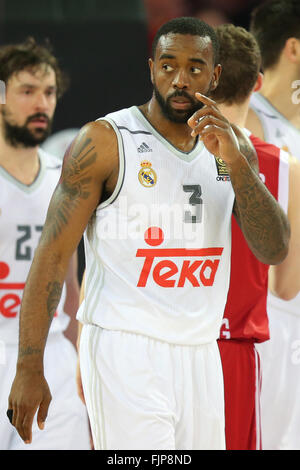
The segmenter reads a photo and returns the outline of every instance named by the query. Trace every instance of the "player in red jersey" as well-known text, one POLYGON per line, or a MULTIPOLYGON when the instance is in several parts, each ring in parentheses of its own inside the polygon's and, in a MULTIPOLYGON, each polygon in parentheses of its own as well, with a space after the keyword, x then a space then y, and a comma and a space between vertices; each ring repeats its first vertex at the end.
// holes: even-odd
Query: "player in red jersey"
MULTIPOLYGON (((232 217, 232 250, 230 287, 219 342, 223 367, 225 391, 226 448, 232 450, 249 450, 262 449, 260 421, 260 403, 259 398, 261 375, 258 352, 255 347, 255 343, 263 342, 269 339, 269 330, 266 303, 268 288, 268 274, 269 266, 258 261, 249 249, 236 220, 232 217)), ((248 132, 245 128, 245 121, 252 92, 258 90, 262 83, 262 76, 259 72, 260 68, 260 54, 258 46, 252 35, 244 29, 230 25, 222 25, 216 29, 220 43, 220 61, 222 65, 222 74, 218 87, 212 95, 222 113, 233 123, 246 130, 257 152, 261 177, 272 194, 288 213, 294 239, 300 236, 295 208, 299 207, 297 200, 297 186, 300 180, 299 163, 288 154, 274 145, 268 144, 248 132)), ((287 268, 298 269, 297 275, 300 280, 299 270, 293 262, 297 257, 289 255, 284 262, 287 268)), ((276 283, 276 275, 282 271, 282 266, 272 266, 272 282, 276 283)), ((295 246, 290 245, 290 254, 294 253, 295 246)))

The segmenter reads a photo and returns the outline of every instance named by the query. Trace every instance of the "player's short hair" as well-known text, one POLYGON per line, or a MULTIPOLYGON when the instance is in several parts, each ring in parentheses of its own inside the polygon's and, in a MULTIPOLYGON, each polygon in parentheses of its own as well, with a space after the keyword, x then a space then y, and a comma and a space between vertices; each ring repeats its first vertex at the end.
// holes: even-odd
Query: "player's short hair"
POLYGON ((263 70, 270 68, 277 64, 278 60, 288 38, 294 37, 300 40, 300 4, 299 0, 272 0, 263 3, 254 9, 251 14, 250 25, 250 30, 255 37, 260 47, 262 56, 262 66, 263 70))
POLYGON ((222 71, 217 88, 211 92, 211 98, 220 103, 225 103, 229 105, 236 104, 241 104, 249 95, 253 89, 259 74, 261 63, 261 56, 259 47, 253 35, 245 29, 231 24, 225 24, 215 28, 216 33, 220 44, 220 63, 222 67, 222 71))
POLYGON ((190 35, 202 37, 209 37, 212 43, 214 54, 214 64, 217 65, 219 58, 219 46, 217 37, 213 28, 209 25, 203 21, 197 18, 191 17, 178 17, 180 18, 175 18, 162 25, 158 31, 157 31, 152 43, 152 57, 154 58, 158 42, 161 37, 168 34, 173 34, 190 35))
POLYGON ((8 80, 15 74, 26 69, 35 71, 40 67, 44 65, 49 66, 54 70, 56 76, 57 98, 61 97, 68 87, 69 81, 68 76, 63 72, 58 63, 57 58, 53 55, 49 42, 42 46, 36 42, 34 38, 29 37, 22 43, 5 45, 0 47, 0 80, 7 84, 8 80))

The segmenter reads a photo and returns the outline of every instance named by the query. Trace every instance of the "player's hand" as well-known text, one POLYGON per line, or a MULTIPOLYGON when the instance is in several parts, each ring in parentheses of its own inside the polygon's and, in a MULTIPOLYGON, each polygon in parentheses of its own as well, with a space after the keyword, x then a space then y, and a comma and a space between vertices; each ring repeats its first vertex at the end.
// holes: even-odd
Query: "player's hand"
POLYGON ((237 140, 229 122, 221 113, 218 108, 215 101, 199 93, 195 93, 196 98, 204 104, 203 108, 195 112, 192 117, 188 121, 188 125, 193 129, 192 134, 194 136, 199 135, 199 137, 203 142, 208 151, 214 155, 223 159, 228 165, 232 164, 241 157, 237 140))
POLYGON ((27 444, 32 443, 32 426, 34 417, 37 411, 37 419, 38 427, 43 430, 46 419, 50 402, 52 398, 48 385, 42 373, 35 371, 21 370, 23 371, 17 371, 14 381, 12 385, 8 403, 8 415, 11 415, 11 424, 15 427, 23 441, 27 444))

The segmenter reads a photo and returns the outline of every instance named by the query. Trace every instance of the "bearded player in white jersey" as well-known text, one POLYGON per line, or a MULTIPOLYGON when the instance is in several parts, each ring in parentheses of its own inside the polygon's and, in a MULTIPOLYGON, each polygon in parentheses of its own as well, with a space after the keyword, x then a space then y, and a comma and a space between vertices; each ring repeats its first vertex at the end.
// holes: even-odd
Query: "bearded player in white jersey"
POLYGON ((71 337, 76 325, 75 315, 78 304, 79 289, 76 270, 77 260, 76 254, 72 257, 62 298, 49 332, 49 340, 45 354, 45 373, 57 395, 49 412, 49 419, 45 431, 40 433, 35 422, 33 443, 27 447, 7 419, 6 414, 9 391, 14 377, 18 348, 19 314, 23 291, 34 253, 40 237, 50 200, 61 174, 61 163, 59 159, 45 153, 39 147, 49 134, 58 96, 62 94, 64 87, 63 76, 55 58, 46 47, 38 45, 32 38, 21 44, 2 46, 0 50, 0 76, 6 86, 5 102, 0 105, 0 216, 1 220, 0 243, 0 341, 1 345, 0 376, 0 449, 5 450, 65 450, 90 448, 88 420, 85 408, 77 397, 75 380, 76 360, 76 352, 71 342, 66 336, 71 337), (73 315, 73 320, 64 311, 64 307, 73 315))
POLYGON ((31 442, 31 423, 37 409, 40 426, 45 421, 50 400, 49 388, 43 374, 43 356, 49 325, 60 296, 60 291, 69 259, 85 230, 86 269, 85 280, 85 298, 79 318, 83 325, 80 343, 80 361, 85 399, 90 419, 95 449, 225 449, 223 376, 217 342, 226 300, 230 271, 230 224, 232 212, 237 217, 251 249, 264 262, 274 264, 281 262, 288 252, 289 226, 286 216, 261 181, 256 171, 256 155, 242 135, 237 139, 230 125, 207 94, 217 86, 221 68, 218 62, 218 42, 213 28, 195 18, 177 18, 165 24, 158 32, 153 43, 153 56, 149 61, 154 92, 149 102, 113 113, 83 127, 65 156, 60 183, 54 194, 25 290, 21 316, 18 366, 8 403, 13 422, 24 442, 31 442))
MULTIPOLYGON (((250 25, 251 31, 256 38, 261 50, 264 78, 261 90, 253 95, 251 102, 251 110, 248 115, 247 126, 253 133, 266 141, 286 150, 300 160, 300 123, 299 100, 300 56, 300 3, 296 0, 275 0, 261 5, 253 11, 250 25)), ((262 435, 265 449, 277 449, 300 450, 300 406, 299 402, 300 382, 299 342, 300 334, 300 296, 298 292, 299 276, 297 271, 287 259, 277 270, 277 276, 268 297, 268 311, 270 327, 270 340, 259 347, 264 375, 261 398, 262 402, 262 435)), ((289 255, 290 260, 295 259, 300 240, 294 238, 292 229, 291 236, 294 240, 289 255)))

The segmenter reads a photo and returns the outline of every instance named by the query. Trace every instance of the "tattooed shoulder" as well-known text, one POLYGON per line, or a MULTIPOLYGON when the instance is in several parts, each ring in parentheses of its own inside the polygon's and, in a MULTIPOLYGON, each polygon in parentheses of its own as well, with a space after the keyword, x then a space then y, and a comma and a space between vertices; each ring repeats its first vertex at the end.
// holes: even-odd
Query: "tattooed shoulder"
POLYGON ((111 171, 111 167, 115 164, 115 160, 110 156, 118 155, 117 139, 112 138, 115 135, 113 130, 102 123, 96 122, 84 126, 68 149, 64 158, 63 166, 60 180, 55 192, 49 208, 47 220, 44 233, 48 241, 57 239, 62 232, 64 228, 71 224, 75 217, 85 219, 87 214, 91 215, 99 203, 104 185, 111 171))
MULTIPOLYGON (((92 165, 95 161, 97 157, 97 153, 95 150, 95 146, 93 143, 91 138, 83 135, 82 137, 78 137, 78 140, 71 146, 70 146, 65 155, 64 160, 62 172, 60 180, 60 184, 66 184, 66 188, 68 192, 68 180, 78 180, 84 177, 85 170, 92 165)), ((72 196, 73 191, 69 194, 72 196)))

